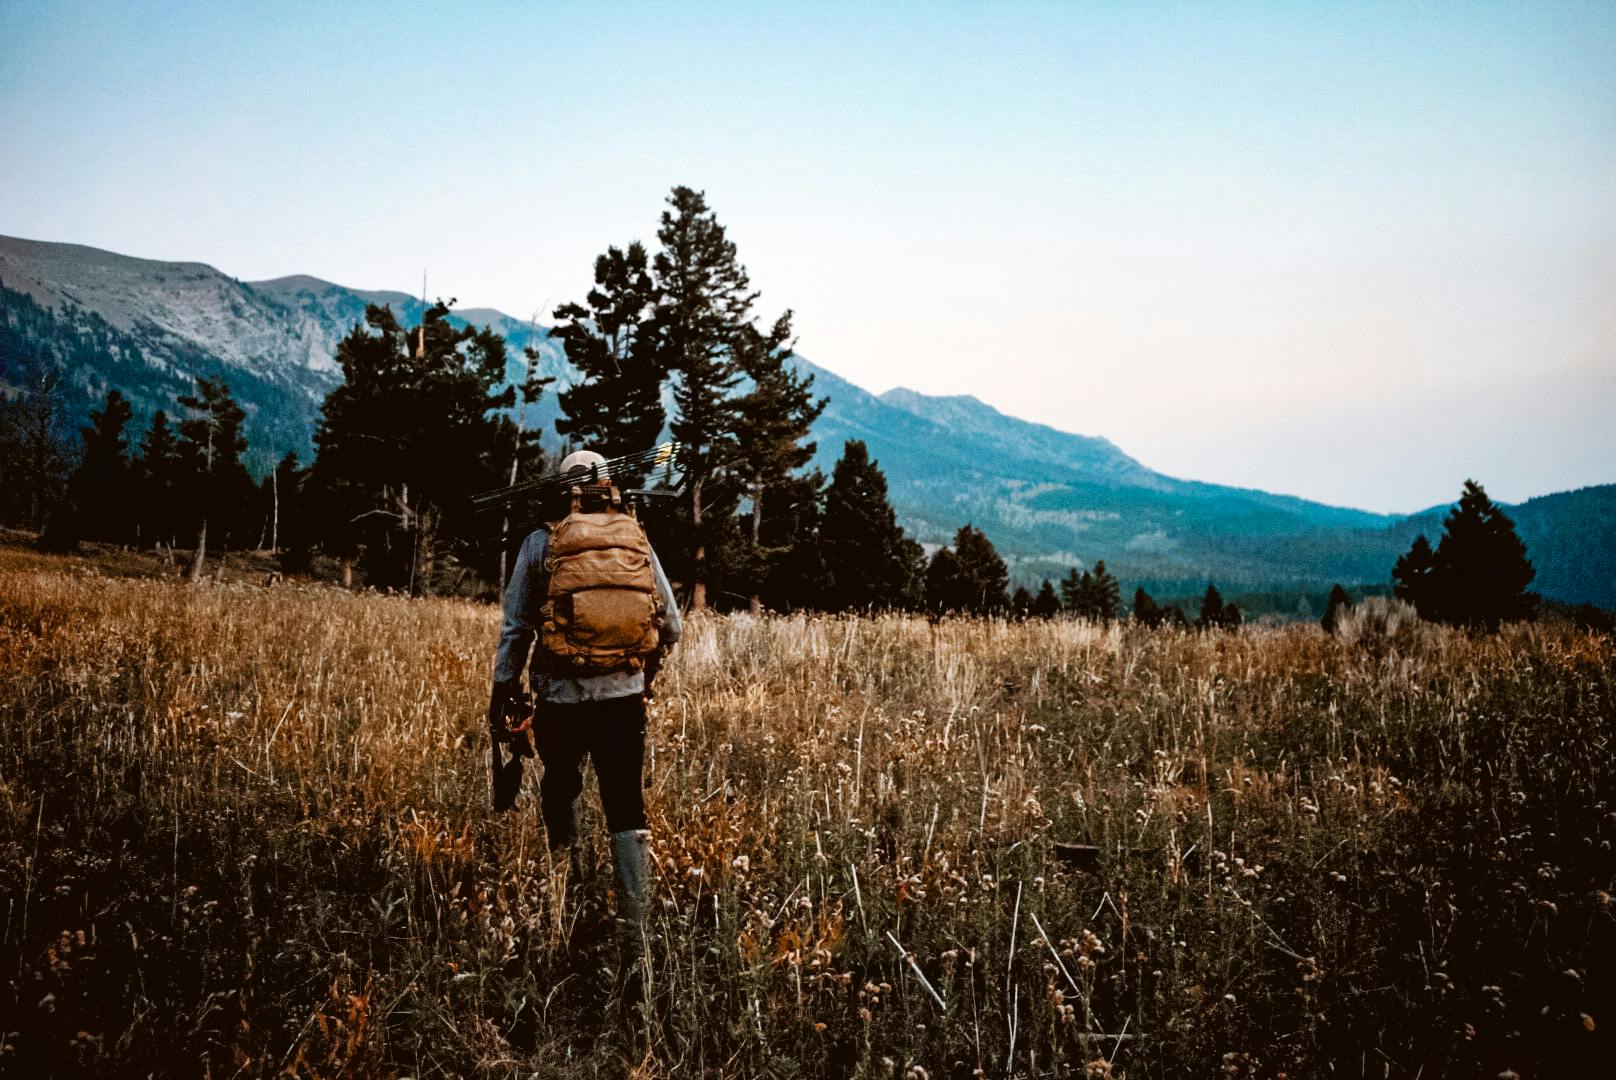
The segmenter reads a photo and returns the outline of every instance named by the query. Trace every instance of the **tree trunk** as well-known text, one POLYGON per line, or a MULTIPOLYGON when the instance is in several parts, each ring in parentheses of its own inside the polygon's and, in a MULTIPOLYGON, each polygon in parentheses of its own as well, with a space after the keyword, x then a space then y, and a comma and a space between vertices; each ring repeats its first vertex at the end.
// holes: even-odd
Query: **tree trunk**
POLYGON ((199 582, 202 577, 205 559, 208 522, 204 516, 200 527, 192 560, 188 574, 188 581, 193 584, 199 582))
POLYGON ((350 557, 343 557, 340 563, 341 583, 344 589, 353 589, 353 559, 350 557))
MULTIPOLYGON (((762 515, 763 485, 760 483, 754 486, 751 519, 751 541, 754 566, 754 571, 760 570, 757 557, 759 547, 762 515)), ((763 607, 761 599, 759 582, 754 578, 749 607, 753 615, 761 614, 763 607)))
POLYGON ((702 611, 706 609, 706 552, 704 540, 702 536, 702 518, 701 485, 700 481, 693 481, 691 485, 692 507, 692 527, 696 537, 692 568, 691 610, 702 611))
POLYGON ((279 468, 271 473, 273 495, 270 540, 270 550, 272 555, 278 553, 278 521, 279 513, 278 476, 279 468))
POLYGON ((416 541, 411 577, 411 595, 422 596, 430 594, 432 577, 435 567, 435 542, 438 523, 438 512, 434 506, 428 504, 419 508, 416 518, 416 541))

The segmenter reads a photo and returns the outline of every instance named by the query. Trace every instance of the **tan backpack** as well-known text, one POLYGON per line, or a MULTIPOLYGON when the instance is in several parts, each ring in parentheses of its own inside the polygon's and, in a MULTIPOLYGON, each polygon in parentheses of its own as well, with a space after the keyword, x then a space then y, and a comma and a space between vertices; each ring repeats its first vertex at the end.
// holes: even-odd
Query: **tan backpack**
POLYGON ((640 671, 659 646, 661 615, 649 540, 637 518, 610 505, 601 512, 581 512, 575 504, 572 512, 552 528, 545 562, 548 584, 537 656, 543 672, 572 678, 640 671))

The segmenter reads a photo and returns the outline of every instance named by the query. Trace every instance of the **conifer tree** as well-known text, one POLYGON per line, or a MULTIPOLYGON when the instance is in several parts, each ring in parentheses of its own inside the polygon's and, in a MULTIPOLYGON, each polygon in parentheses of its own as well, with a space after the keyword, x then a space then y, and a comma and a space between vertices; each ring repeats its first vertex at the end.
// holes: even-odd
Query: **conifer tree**
POLYGON ((1056 616, 1061 611, 1061 603, 1050 580, 1044 579, 1041 587, 1032 604, 1032 614, 1037 617, 1046 619, 1056 616))
POLYGON ((61 430, 61 375, 56 369, 46 369, 33 378, 15 403, 0 402, 0 498, 4 499, 7 519, 29 529, 44 530, 63 496, 69 471, 68 450, 61 430))
POLYGON ((1147 627, 1153 628, 1161 625, 1166 620, 1166 614, 1143 588, 1139 586, 1136 590, 1132 605, 1132 616, 1134 620, 1147 627))
POLYGON ((1489 499, 1481 485, 1467 479, 1459 503, 1444 520, 1444 535, 1435 551, 1432 575, 1437 617, 1444 622, 1492 630, 1502 622, 1528 618, 1536 608, 1537 596, 1527 591, 1535 572, 1510 518, 1489 499))
POLYGON ((178 443, 165 411, 159 409, 153 416, 150 426, 142 441, 140 454, 135 472, 135 485, 138 492, 138 537, 140 544, 148 546, 164 545, 174 546, 180 513, 178 503, 181 467, 178 443))
POLYGON ((131 406, 117 389, 108 392, 101 409, 90 411, 90 425, 79 428, 83 441, 83 454, 68 483, 68 501, 62 512, 62 518, 73 517, 71 528, 79 537, 125 543, 134 536, 131 472, 125 428, 132 416, 131 406))
POLYGON ((1072 567, 1061 580, 1060 591, 1063 609, 1068 613, 1074 615, 1081 615, 1081 610, 1085 599, 1083 582, 1078 567, 1072 567))
POLYGON ((1095 565, 1092 579, 1089 587, 1090 609, 1088 613, 1090 618, 1107 625, 1116 618, 1120 604, 1120 585, 1117 579, 1109 573, 1103 560, 1098 560, 1095 565))
POLYGON ((812 394, 813 376, 797 372, 788 362, 792 355, 791 316, 788 310, 765 335, 749 324, 738 330, 735 363, 752 386, 736 403, 734 470, 751 502, 749 544, 753 578, 749 602, 754 613, 761 609, 760 587, 770 560, 780 554, 763 550, 761 543, 766 499, 812 458, 817 446, 807 440, 814 422, 824 410, 828 399, 815 399, 812 394))
POLYGON ((947 547, 941 547, 932 554, 927 566, 924 590, 927 608, 939 614, 954 612, 964 613, 972 610, 970 590, 955 552, 947 547))
POLYGON ((822 609, 831 581, 820 546, 820 534, 824 516, 823 506, 825 478, 817 469, 805 475, 791 477, 770 492, 770 510, 762 523, 757 551, 761 554, 761 565, 748 566, 748 572, 760 591, 764 606, 776 610, 822 609))
POLYGON ((1001 611, 1008 607, 1008 574, 1006 564, 986 535, 971 524, 965 524, 956 534, 953 548, 959 567, 963 600, 967 610, 979 613, 1001 611))
POLYGON ((824 511, 820 526, 820 550, 829 582, 824 603, 831 610, 888 609, 912 601, 919 550, 899 526, 887 497, 887 480, 862 441, 848 440, 826 491, 824 511))
POLYGON ((405 331, 389 308, 368 306, 364 325, 356 325, 338 346, 337 355, 345 380, 326 397, 315 439, 318 448, 313 477, 328 518, 327 541, 345 555, 362 546, 375 584, 405 586, 417 596, 434 590, 441 548, 470 527, 445 517, 466 493, 499 484, 510 447, 505 428, 491 413, 513 406, 517 389, 507 384, 504 339, 490 330, 455 326, 448 321, 451 301, 427 309, 420 325, 405 331))
POLYGON ((1346 591, 1340 584, 1336 582, 1333 586, 1328 598, 1326 611, 1321 620, 1321 625, 1327 634, 1335 634, 1340 625, 1342 615, 1351 609, 1352 605, 1350 597, 1346 591))
POLYGON ((559 434, 610 458, 643 451, 653 446, 666 420, 660 394, 663 375, 653 323, 659 297, 644 246, 636 241, 625 250, 612 246, 595 260, 594 285, 583 304, 569 302, 554 309, 558 324, 551 334, 562 342, 567 358, 580 374, 580 381, 557 394, 561 413, 554 424, 559 434))
POLYGON ((1433 588, 1433 571, 1435 567, 1435 556, 1427 538, 1422 534, 1417 536, 1409 551, 1398 559, 1391 574, 1396 582, 1394 592, 1398 598, 1414 606, 1421 618, 1429 620, 1437 618, 1435 592, 1433 588))
POLYGON ((210 526, 215 526, 215 538, 220 549, 228 545, 230 528, 239 519, 253 485, 240 458, 247 445, 242 429, 246 414, 231 396, 227 384, 203 378, 196 381, 196 394, 179 397, 179 404, 189 412, 180 425, 181 496, 189 508, 196 536, 188 580, 194 583, 200 580, 204 570, 210 526))
POLYGON ((1018 585, 1010 599, 1010 610, 1017 619, 1024 619, 1031 616, 1034 598, 1024 585, 1018 585))
POLYGON ((708 489, 719 481, 733 451, 737 409, 732 393, 740 377, 734 354, 740 330, 749 324, 755 296, 735 248, 701 193, 679 185, 669 195, 657 235, 662 247, 653 262, 659 294, 655 317, 659 366, 673 377, 676 414, 670 429, 682 445, 688 495, 689 528, 694 536, 690 562, 691 607, 698 610, 706 606, 709 504, 733 498, 733 492, 716 493, 708 489))
POLYGON ((1216 629, 1223 626, 1226 616, 1223 598, 1215 586, 1209 583, 1201 603, 1200 614, 1195 625, 1201 629, 1216 629))

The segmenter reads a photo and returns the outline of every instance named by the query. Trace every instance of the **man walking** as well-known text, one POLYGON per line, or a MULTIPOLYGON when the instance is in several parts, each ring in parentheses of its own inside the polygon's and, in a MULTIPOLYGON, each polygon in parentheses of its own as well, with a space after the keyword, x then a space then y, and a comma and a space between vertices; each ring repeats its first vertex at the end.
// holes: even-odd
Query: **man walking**
MULTIPOLYGON (((577 802, 582 789, 584 757, 593 762, 611 842, 619 896, 617 917, 622 945, 643 954, 649 872, 649 836, 642 787, 647 695, 661 657, 680 639, 681 619, 670 585, 641 525, 624 503, 601 454, 583 449, 562 460, 561 473, 574 481, 568 493, 571 512, 554 525, 536 530, 523 542, 506 589, 491 712, 494 739, 525 750, 529 721, 544 771, 540 787, 541 810, 553 856, 567 848, 574 877, 586 872, 586 845, 579 833, 577 802), (531 649, 531 695, 521 684, 531 649)), ((496 807, 502 807, 496 766, 496 807)))

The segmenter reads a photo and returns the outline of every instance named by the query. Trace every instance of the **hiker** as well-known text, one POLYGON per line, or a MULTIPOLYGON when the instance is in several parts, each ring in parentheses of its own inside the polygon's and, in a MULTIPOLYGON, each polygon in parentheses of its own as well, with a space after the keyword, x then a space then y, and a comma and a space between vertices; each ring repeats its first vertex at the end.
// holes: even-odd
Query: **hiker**
MULTIPOLYGON (((562 460, 561 474, 578 480, 569 488, 570 513, 556 524, 535 530, 523 542, 508 583, 494 675, 493 736, 527 748, 525 726, 529 723, 544 770, 540 786, 541 809, 553 858, 566 848, 574 879, 586 876, 589 865, 577 818, 584 757, 593 762, 611 842, 619 895, 617 919, 623 945, 643 950, 649 870, 649 839, 642 784, 647 700, 661 656, 681 637, 681 618, 670 585, 643 529, 613 483, 601 454, 581 449, 562 460), (521 684, 531 648, 531 696, 521 684)), ((496 744, 496 807, 502 807, 496 744)), ((514 788, 507 792, 505 805, 514 800, 514 788)))

